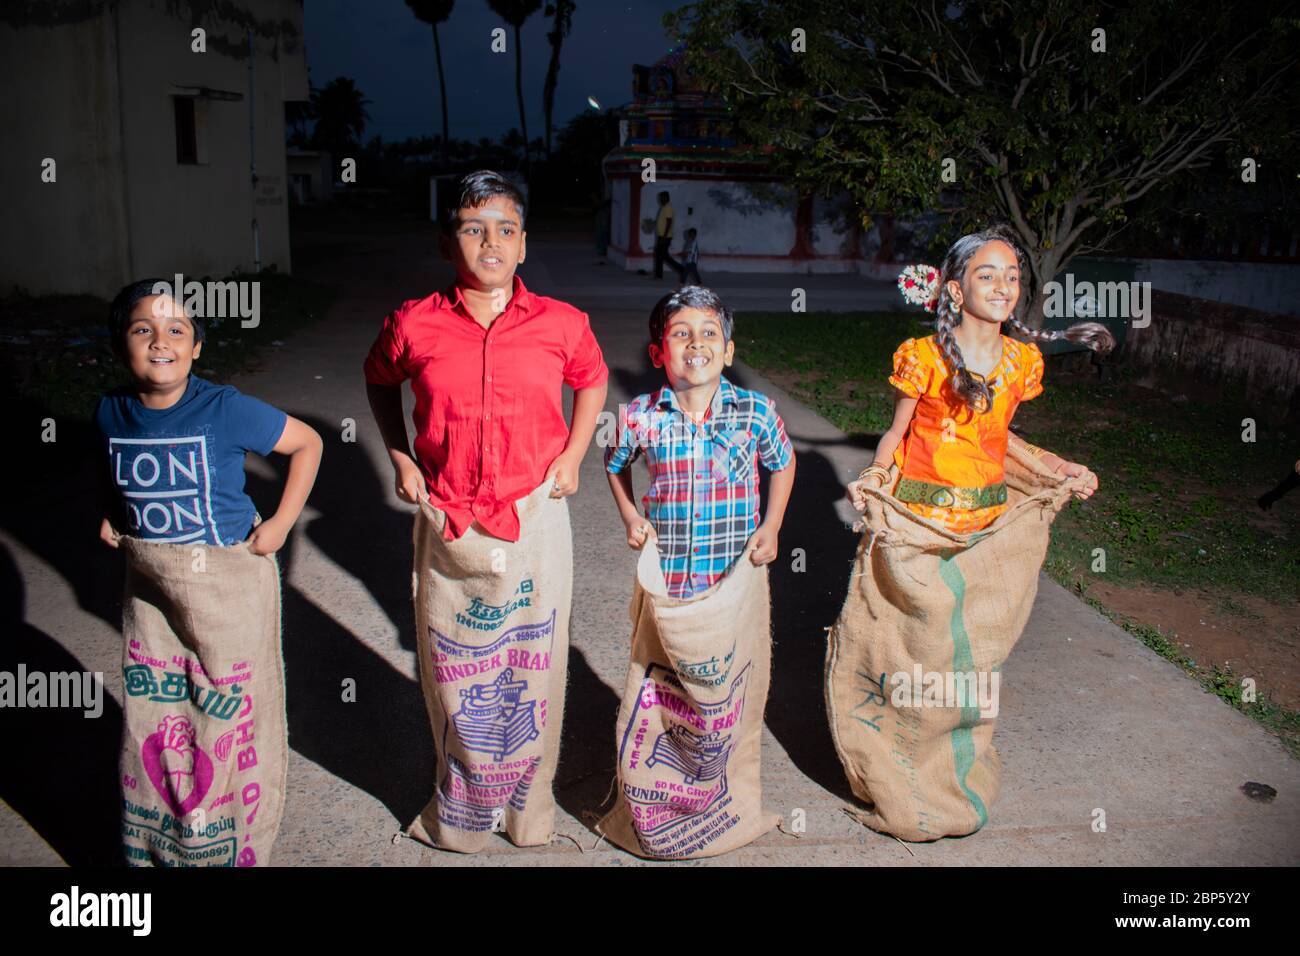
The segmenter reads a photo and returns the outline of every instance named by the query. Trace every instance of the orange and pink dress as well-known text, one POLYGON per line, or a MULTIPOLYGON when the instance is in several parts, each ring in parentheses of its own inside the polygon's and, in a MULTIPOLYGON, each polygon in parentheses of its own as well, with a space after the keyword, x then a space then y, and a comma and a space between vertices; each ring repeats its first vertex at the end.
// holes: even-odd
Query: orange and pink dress
POLYGON ((1002 359, 987 380, 993 400, 991 408, 981 414, 970 410, 949 386, 950 375, 934 336, 907 340, 895 351, 890 384, 918 402, 907 433, 893 455, 901 476, 893 493, 909 510, 958 534, 982 530, 1008 509, 1004 467, 1011 422, 1019 403, 1041 395, 1044 363, 1039 347, 1002 335, 1002 359))

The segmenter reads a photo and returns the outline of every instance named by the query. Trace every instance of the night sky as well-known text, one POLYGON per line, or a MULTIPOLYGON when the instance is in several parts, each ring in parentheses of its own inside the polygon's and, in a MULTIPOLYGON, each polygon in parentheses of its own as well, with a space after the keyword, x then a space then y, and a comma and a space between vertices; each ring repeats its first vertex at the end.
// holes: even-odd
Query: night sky
MULTIPOLYGON (((337 76, 351 76, 371 103, 364 140, 378 134, 387 142, 441 132, 433 36, 429 26, 417 20, 402 0, 380 0, 363 4, 342 0, 305 0, 305 39, 311 82, 319 88, 337 76)), ((666 53, 671 45, 661 23, 664 12, 684 6, 683 0, 642 0, 636 3, 578 0, 570 33, 563 46, 553 121, 557 130, 578 113, 589 108, 586 97, 593 95, 604 109, 630 101, 633 63, 650 64, 666 53)), ((458 0, 449 20, 439 27, 447 89, 451 137, 474 140, 484 136, 495 139, 519 123, 514 84, 514 48, 503 54, 490 52, 491 29, 504 25, 508 44, 513 44, 513 29, 497 19, 484 0, 458 0)), ((546 38, 552 20, 542 15, 543 7, 527 21, 522 31, 524 91, 530 139, 543 135, 542 88, 551 50, 546 38)))

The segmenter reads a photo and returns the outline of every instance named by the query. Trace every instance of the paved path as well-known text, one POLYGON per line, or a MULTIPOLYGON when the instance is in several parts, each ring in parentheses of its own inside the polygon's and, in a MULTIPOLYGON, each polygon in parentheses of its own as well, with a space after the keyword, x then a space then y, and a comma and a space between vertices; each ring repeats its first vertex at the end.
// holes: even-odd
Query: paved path
MULTIPOLYGON (((1005 668, 997 742, 1005 766, 1003 791, 987 828, 970 838, 909 847, 860 827, 841 811, 852 800, 832 748, 821 697, 824 632, 842 603, 855 542, 839 487, 863 462, 865 442, 851 439, 742 365, 734 380, 774 395, 799 454, 798 478, 781 549, 805 548, 808 571, 793 574, 787 558, 773 566, 774 673, 763 744, 765 800, 781 814, 804 809, 808 828, 799 838, 776 831, 721 860, 730 864, 950 865, 971 863, 1097 865, 1300 863, 1300 766, 1278 742, 1045 577, 1025 635, 1005 668), (1279 793, 1272 804, 1253 803, 1237 790, 1246 780, 1271 784, 1279 793), (1095 808, 1105 810, 1106 832, 1092 831, 1095 808)), ((390 838, 419 811, 433 788, 434 758, 426 714, 416 683, 410 585, 410 512, 392 493, 390 472, 366 406, 359 365, 384 313, 402 299, 426 294, 446 277, 429 234, 411 229, 394 236, 359 236, 312 244, 299 269, 346 283, 326 321, 287 343, 238 385, 312 423, 327 438, 323 472, 307 511, 283 555, 285 634, 291 743, 290 794, 276 853, 281 865, 631 865, 640 861, 596 839, 584 815, 604 799, 613 776, 615 716, 627 664, 629 591, 634 563, 602 476, 599 449, 590 450, 572 506, 576 560, 569 698, 556 791, 561 809, 558 830, 576 840, 521 851, 501 839, 475 858, 438 852, 390 838), (342 703, 339 687, 347 676, 357 680, 357 702, 342 703), (338 440, 346 417, 357 421, 357 444, 338 440)), ((97 669, 113 698, 99 721, 51 711, 0 712, 5 741, 17 752, 0 784, 0 863, 110 862, 115 858, 116 798, 114 766, 120 722, 119 563, 97 545, 87 474, 37 491, 29 508, 5 521, 0 556, 15 568, 4 591, 8 628, 0 668, 97 669)), ((533 290, 567 299, 590 313, 611 370, 610 409, 660 382, 645 356, 647 309, 669 285, 599 265, 584 245, 532 238, 523 277, 533 290)), ((809 308, 882 308, 895 304, 891 285, 847 276, 732 276, 711 277, 726 297, 745 308, 789 309, 791 287, 807 288, 809 308)), ((265 509, 276 501, 273 466, 250 461, 250 490, 265 509)))

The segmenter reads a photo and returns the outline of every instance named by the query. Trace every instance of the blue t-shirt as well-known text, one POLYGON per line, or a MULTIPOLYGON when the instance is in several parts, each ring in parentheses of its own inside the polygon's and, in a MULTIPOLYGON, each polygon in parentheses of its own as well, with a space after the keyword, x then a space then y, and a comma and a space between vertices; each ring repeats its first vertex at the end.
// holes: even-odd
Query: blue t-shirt
POLYGON ((287 420, 287 414, 230 386, 219 386, 191 374, 185 394, 174 406, 159 410, 146 408, 130 388, 117 389, 101 398, 93 415, 108 455, 114 489, 123 496, 129 533, 144 539, 172 543, 195 542, 229 546, 245 539, 253 526, 256 508, 244 490, 244 462, 246 451, 267 455, 280 440, 287 420))

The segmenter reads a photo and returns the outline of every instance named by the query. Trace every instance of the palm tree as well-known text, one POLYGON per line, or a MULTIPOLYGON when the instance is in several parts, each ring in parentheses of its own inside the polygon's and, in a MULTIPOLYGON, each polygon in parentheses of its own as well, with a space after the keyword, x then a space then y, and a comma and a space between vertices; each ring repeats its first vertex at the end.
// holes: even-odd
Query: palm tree
POLYGON ((294 101, 286 100, 284 104, 286 127, 289 131, 287 144, 292 147, 301 148, 308 145, 310 138, 306 131, 306 124, 315 118, 310 100, 304 101, 294 101))
POLYGON ((350 151, 359 149, 360 139, 369 116, 365 108, 370 102, 355 85, 353 80, 346 77, 339 77, 330 81, 325 87, 311 90, 311 105, 316 118, 313 139, 314 146, 330 150, 335 161, 350 151))
POLYGON ((548 0, 543 15, 553 17, 553 28, 546 36, 551 46, 551 55, 543 91, 545 126, 544 137, 546 158, 551 159, 553 105, 559 70, 561 48, 565 38, 571 30, 572 17, 576 4, 573 0, 548 0))
POLYGON ((454 4, 454 0, 406 0, 407 5, 418 20, 431 24, 433 35, 438 76, 438 86, 441 98, 442 135, 441 160, 445 168, 448 157, 448 116, 444 74, 439 41, 438 24, 448 20, 454 4))
POLYGON ((523 166, 526 176, 529 166, 528 141, 524 101, 522 90, 522 52, 520 38, 521 27, 526 20, 542 6, 542 0, 488 0, 489 7, 500 17, 514 28, 514 44, 516 64, 516 91, 524 145, 523 166))

